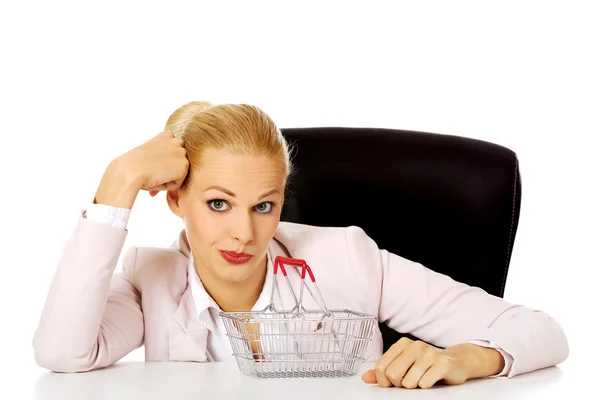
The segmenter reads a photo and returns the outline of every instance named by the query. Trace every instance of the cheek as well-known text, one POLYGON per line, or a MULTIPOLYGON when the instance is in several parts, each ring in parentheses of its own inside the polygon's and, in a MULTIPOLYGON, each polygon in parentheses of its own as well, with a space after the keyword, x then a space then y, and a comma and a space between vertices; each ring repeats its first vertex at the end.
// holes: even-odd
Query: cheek
POLYGON ((208 208, 201 205, 195 205, 187 208, 184 211, 184 221, 187 234, 194 247, 211 245, 213 243, 218 239, 218 223, 208 208))
POLYGON ((256 227, 257 235, 261 238, 261 242, 267 242, 266 245, 271 240, 279 224, 279 215, 275 215, 266 217, 259 218, 256 222, 256 227))

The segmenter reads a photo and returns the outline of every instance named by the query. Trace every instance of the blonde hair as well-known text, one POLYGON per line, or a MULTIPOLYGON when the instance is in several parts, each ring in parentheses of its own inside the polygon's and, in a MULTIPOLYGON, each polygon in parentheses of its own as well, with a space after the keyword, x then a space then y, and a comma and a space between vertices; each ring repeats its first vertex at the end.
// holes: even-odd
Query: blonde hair
POLYGON ((182 185, 183 190, 189 186, 190 176, 193 172, 194 168, 200 165, 203 151, 209 149, 230 151, 235 154, 248 154, 256 156, 266 156, 281 162, 284 169, 286 182, 292 171, 289 147, 280 130, 269 116, 257 107, 246 104, 224 104, 214 105, 208 102, 200 101, 194 101, 180 107, 172 113, 167 122, 165 128, 172 131, 175 135, 183 139, 190 165, 190 172, 182 185))

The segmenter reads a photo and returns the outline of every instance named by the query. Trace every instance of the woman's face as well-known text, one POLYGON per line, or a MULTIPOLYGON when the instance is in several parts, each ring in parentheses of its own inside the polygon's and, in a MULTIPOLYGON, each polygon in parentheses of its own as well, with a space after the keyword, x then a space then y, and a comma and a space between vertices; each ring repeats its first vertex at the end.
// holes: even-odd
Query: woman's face
POLYGON ((222 283, 240 283, 253 276, 264 276, 267 248, 278 226, 284 197, 285 171, 278 162, 267 157, 259 157, 244 155, 234 155, 224 151, 208 150, 202 153, 202 164, 195 169, 188 190, 179 193, 178 205, 169 199, 170 208, 182 218, 198 272, 202 274, 207 274, 206 278, 222 283))

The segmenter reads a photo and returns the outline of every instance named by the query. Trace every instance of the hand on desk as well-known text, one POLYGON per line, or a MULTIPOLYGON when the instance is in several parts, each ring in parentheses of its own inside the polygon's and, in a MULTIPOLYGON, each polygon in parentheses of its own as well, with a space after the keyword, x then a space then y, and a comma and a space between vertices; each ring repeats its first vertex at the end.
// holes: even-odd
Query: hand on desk
POLYGON ((467 343, 451 347, 447 349, 440 349, 420 341, 414 341, 408 338, 402 338, 392 346, 377 362, 374 369, 363 374, 362 378, 365 383, 373 384, 378 383, 381 387, 430 388, 438 382, 451 385, 461 384, 469 379, 494 375, 502 371, 504 362, 502 355, 494 349, 486 348, 467 343))

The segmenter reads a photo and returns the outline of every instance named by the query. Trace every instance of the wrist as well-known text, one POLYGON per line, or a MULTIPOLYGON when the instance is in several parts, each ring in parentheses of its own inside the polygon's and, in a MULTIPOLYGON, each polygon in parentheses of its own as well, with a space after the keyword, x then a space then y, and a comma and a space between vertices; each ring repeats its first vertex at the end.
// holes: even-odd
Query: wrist
POLYGON ((457 358, 462 364, 465 369, 468 379, 481 378, 499 374, 504 369, 504 358, 501 353, 494 349, 480 346, 470 343, 465 343, 453 346, 445 350, 448 354, 457 358))
POLYGON ((94 203, 99 204, 103 204, 121 208, 131 209, 132 208, 138 193, 141 189, 143 177, 133 169, 129 168, 119 157, 110 163, 103 176, 100 184, 94 198, 94 203))

